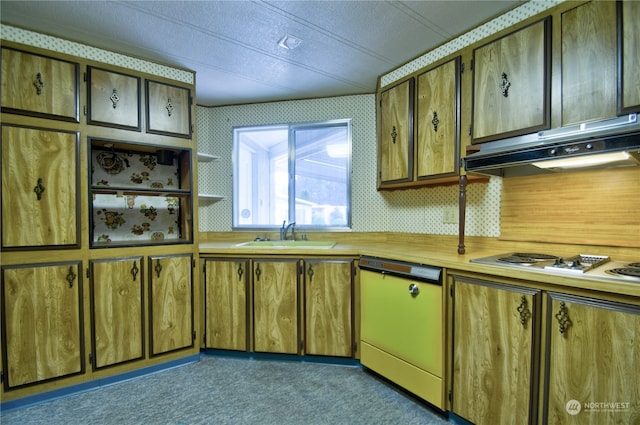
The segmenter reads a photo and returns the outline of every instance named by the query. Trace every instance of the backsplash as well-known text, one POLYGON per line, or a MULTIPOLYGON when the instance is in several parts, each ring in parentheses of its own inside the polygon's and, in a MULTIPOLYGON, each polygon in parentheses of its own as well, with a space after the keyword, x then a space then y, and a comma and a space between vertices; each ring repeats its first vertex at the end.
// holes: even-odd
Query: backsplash
MULTIPOLYGON (((375 95, 362 95, 209 108, 198 106, 196 110, 198 142, 198 151, 220 156, 220 160, 208 163, 199 163, 199 192, 221 195, 225 199, 215 203, 200 203, 199 214, 199 232, 223 232, 232 230, 232 128, 238 126, 309 122, 351 118, 352 124, 352 230, 356 232, 388 232, 457 235, 458 224, 443 224, 444 207, 458 207, 458 185, 387 192, 377 192, 376 187, 377 164, 375 95)), ((492 178, 487 184, 470 184, 467 188, 467 204, 466 235, 496 237, 500 235, 500 207, 502 182, 500 178, 492 178)))

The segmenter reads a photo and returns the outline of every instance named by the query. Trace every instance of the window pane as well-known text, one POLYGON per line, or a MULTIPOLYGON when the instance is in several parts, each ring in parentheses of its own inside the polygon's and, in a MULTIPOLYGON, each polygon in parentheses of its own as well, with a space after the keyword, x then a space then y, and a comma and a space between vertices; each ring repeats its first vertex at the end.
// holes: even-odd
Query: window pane
POLYGON ((234 134, 236 158, 234 178, 234 226, 261 226, 270 225, 288 219, 288 127, 277 127, 234 129, 234 134))
POLYGON ((328 227, 350 227, 350 180, 351 131, 350 122, 345 120, 326 123, 234 128, 234 176, 233 199, 233 227, 273 229, 280 227, 284 221, 289 222, 295 221, 298 228, 328 227))
POLYGON ((348 226, 348 185, 350 146, 347 125, 339 126, 294 128, 295 153, 295 220, 297 225, 328 226, 348 226))

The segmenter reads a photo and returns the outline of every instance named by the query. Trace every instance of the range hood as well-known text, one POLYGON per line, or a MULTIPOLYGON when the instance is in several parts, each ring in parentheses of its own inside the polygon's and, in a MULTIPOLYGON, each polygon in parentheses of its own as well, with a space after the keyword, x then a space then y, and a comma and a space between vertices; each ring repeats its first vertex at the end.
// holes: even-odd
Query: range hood
POLYGON ((637 113, 611 119, 580 124, 481 144, 479 151, 466 156, 463 160, 466 170, 470 172, 507 177, 589 169, 607 168, 623 166, 640 165, 640 124, 637 113))

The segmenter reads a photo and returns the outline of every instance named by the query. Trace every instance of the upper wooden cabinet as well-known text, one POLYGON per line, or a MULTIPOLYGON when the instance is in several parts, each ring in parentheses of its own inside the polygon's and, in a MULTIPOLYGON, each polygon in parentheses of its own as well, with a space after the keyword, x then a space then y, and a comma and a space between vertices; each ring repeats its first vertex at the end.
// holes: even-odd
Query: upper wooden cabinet
POLYGON ((460 120, 460 55, 452 60, 421 74, 417 78, 417 102, 416 125, 417 130, 416 157, 417 176, 419 180, 439 177, 443 175, 457 174, 459 170, 460 120))
POLYGON ((562 85, 562 127, 587 121, 615 117, 617 113, 617 102, 616 93, 617 87, 616 70, 617 64, 616 51, 616 3, 607 1, 590 1, 561 14, 561 29, 562 85))
POLYGON ((473 143, 482 142, 529 133, 549 128, 550 124, 550 29, 550 19, 547 18, 475 49, 473 53, 473 92, 472 133, 473 143))
POLYGON ((147 132, 157 134, 189 138, 191 137, 191 92, 188 88, 147 80, 146 83, 146 90, 147 132))
POLYGON ((618 41, 620 52, 618 86, 618 113, 621 114, 640 111, 640 2, 636 1, 627 1, 623 2, 618 2, 618 41))
POLYGON ((140 77, 132 76, 121 73, 88 66, 87 73, 88 123, 96 125, 109 126, 131 130, 140 131, 141 127, 141 117, 140 98, 141 88, 140 77))
POLYGON ((413 121, 414 88, 415 82, 414 77, 403 82, 380 93, 379 98, 379 117, 380 127, 378 137, 378 186, 380 187, 386 184, 411 181, 413 177, 413 138, 414 134, 413 121))
POLYGON ((74 122, 79 122, 79 65, 76 63, 6 47, 2 47, 1 52, 1 90, 1 102, 2 112, 14 113, 74 122))
POLYGON ((2 125, 2 249, 28 248, 75 248, 79 247, 80 220, 79 215, 79 139, 77 133, 44 129, 2 125))

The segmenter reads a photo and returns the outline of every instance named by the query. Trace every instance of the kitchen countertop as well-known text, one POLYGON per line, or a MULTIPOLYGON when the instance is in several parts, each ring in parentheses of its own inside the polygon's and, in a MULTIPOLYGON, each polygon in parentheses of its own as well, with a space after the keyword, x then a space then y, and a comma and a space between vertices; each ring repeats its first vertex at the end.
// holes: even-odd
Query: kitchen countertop
MULTIPOLYGON (((280 248, 276 249, 237 247, 237 243, 248 240, 212 242, 203 242, 199 244, 200 256, 226 255, 239 256, 293 256, 316 257, 348 256, 355 257, 364 255, 444 267, 450 273, 462 271, 533 282, 551 290, 559 290, 567 288, 601 292, 638 298, 628 300, 634 303, 640 303, 640 284, 631 282, 617 282, 593 278, 568 276, 473 263, 469 260, 519 250, 538 250, 534 252, 551 252, 566 256, 587 252, 591 254, 611 255, 613 259, 621 259, 631 261, 638 261, 637 255, 639 251, 633 248, 628 249, 616 249, 616 255, 602 253, 603 248, 599 248, 601 252, 594 252, 592 248, 569 246, 550 246, 542 244, 526 244, 497 241, 491 238, 472 238, 471 245, 467 244, 466 254, 457 254, 457 237, 435 236, 430 240, 423 236, 417 241, 405 236, 404 241, 375 238, 371 240, 355 237, 353 241, 337 241, 336 245, 329 249, 280 248)), ((329 236, 321 240, 335 240, 329 236)))

